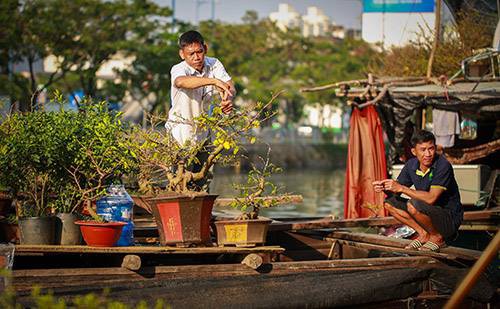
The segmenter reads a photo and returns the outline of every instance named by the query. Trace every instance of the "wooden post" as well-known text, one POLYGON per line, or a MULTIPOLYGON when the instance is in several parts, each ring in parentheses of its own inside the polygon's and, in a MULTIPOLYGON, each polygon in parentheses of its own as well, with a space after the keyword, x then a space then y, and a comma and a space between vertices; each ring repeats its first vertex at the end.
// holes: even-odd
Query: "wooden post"
POLYGON ((441 16, 441 1, 443 0, 436 0, 435 3, 436 3, 435 22, 435 31, 434 40, 429 58, 426 77, 429 78, 432 76, 432 69, 435 55, 439 42, 440 38, 441 16))
POLYGON ((450 309, 457 308, 461 303, 463 299, 467 296, 469 292, 472 288, 481 274, 491 261, 498 253, 500 245, 500 232, 497 232, 495 237, 491 240, 489 244, 479 259, 474 265, 455 291, 450 299, 445 306, 444 309, 450 309))
POLYGON ((251 253, 244 258, 241 263, 255 270, 260 267, 263 263, 263 259, 260 255, 252 253, 251 253))
POLYGON ((137 255, 125 255, 122 262, 121 267, 131 270, 135 271, 140 269, 141 267, 141 258, 137 255))

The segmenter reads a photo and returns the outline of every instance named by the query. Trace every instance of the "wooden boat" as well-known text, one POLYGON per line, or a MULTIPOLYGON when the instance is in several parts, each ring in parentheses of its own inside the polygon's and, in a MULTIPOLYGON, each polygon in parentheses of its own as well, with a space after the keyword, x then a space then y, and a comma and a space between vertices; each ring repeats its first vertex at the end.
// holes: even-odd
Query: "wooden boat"
MULTIPOLYGON (((30 292, 33 285, 41 287, 43 291, 52 291, 54 296, 70 299, 76 295, 91 293, 101 294, 104 288, 109 291, 108 296, 132 305, 143 299, 154 305, 155 299, 162 299, 174 308, 212 307, 223 308, 230 307, 295 308, 367 307, 402 308, 411 305, 441 308, 458 282, 479 257, 482 252, 455 247, 448 247, 435 254, 403 249, 410 241, 371 234, 348 231, 345 227, 378 226, 385 220, 390 223, 391 218, 358 221, 322 219, 283 222, 274 222, 268 240, 269 246, 251 248, 217 247, 177 248, 142 244, 132 247, 94 248, 83 246, 16 246, 12 284, 22 305, 31 306, 30 292)), ((486 307, 498 300, 494 285, 482 278, 463 306, 486 307)), ((498 218, 497 210, 479 217, 487 217, 490 223, 498 218)), ((146 235, 152 228, 138 225, 138 231, 146 235)))

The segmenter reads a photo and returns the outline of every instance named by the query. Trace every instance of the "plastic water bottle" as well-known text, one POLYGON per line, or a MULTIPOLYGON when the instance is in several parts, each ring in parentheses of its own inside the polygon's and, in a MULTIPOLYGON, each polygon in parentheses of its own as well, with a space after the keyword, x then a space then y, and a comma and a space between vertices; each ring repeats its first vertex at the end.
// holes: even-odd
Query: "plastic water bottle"
POLYGON ((117 246, 130 246, 134 245, 133 232, 134 227, 133 218, 133 207, 134 203, 132 199, 125 189, 123 185, 111 185, 107 190, 107 195, 100 199, 96 202, 97 214, 107 221, 120 221, 128 223, 123 227, 120 238, 117 243, 117 246))

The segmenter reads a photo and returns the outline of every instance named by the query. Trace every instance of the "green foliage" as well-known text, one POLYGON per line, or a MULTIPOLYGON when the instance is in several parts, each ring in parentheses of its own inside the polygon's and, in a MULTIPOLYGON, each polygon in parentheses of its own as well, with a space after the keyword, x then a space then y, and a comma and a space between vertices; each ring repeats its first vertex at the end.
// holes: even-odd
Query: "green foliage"
MULTIPOLYGON (((106 185, 116 180, 131 169, 133 161, 125 141, 127 128, 121 123, 120 114, 108 112, 106 102, 97 102, 87 99, 82 102, 80 111, 67 111, 63 109, 56 112, 47 112, 40 110, 24 114, 17 113, 9 115, 0 126, 0 183, 5 186, 11 188, 22 203, 22 216, 39 216, 49 213, 53 209, 62 212, 72 212, 86 200, 93 200, 104 194, 106 185)), ((66 103, 57 91, 53 102, 62 106, 66 103)))
POLYGON ((25 114, 13 114, 8 116, 0 126, 0 181, 3 185, 12 189, 25 204, 23 216, 39 216, 49 213, 48 201, 55 188, 65 182, 68 178, 64 169, 70 161, 75 153, 70 151, 67 147, 78 127, 74 125, 79 114, 64 112, 59 113, 38 111, 25 114))
POLYGON ((220 59, 235 80, 238 91, 238 95, 245 99, 255 101, 267 96, 277 89, 286 91, 275 104, 274 109, 279 111, 279 115, 289 118, 285 121, 296 121, 302 115, 303 105, 308 104, 330 104, 338 102, 332 92, 319 92, 303 94, 299 92, 300 88, 307 86, 326 84, 336 80, 342 80, 360 78, 366 71, 366 66, 374 53, 367 43, 353 40, 334 41, 330 38, 305 38, 296 30, 281 31, 276 25, 266 19, 258 19, 256 12, 247 12, 242 24, 227 24, 216 22, 204 22, 200 24, 200 29, 209 43, 209 53, 220 59))
MULTIPOLYGON (((460 64, 462 60, 473 55, 475 51, 491 46, 491 44, 497 22, 497 16, 486 16, 474 11, 463 11, 457 15, 457 23, 446 28, 442 34, 435 56, 435 60, 433 66, 433 76, 438 76, 443 75, 451 76, 458 71, 460 64)), ((432 34, 426 35, 422 28, 417 39, 403 47, 394 47, 388 51, 378 55, 370 65, 371 71, 380 76, 425 76, 426 74, 429 56, 431 52, 434 39, 433 31, 428 31, 432 34)))
MULTIPOLYGON (((109 296, 109 290, 105 290, 99 295, 91 293, 83 295, 80 295, 67 299, 54 296, 52 291, 44 292, 38 287, 33 287, 30 302, 34 305, 30 308, 49 309, 64 309, 68 308, 83 309, 98 309, 102 308, 113 309, 127 309, 131 308, 142 309, 152 308, 159 309, 164 309, 172 308, 162 299, 158 299, 151 307, 145 300, 141 301, 135 306, 130 306, 122 302, 114 300, 109 296)), ((13 309, 23 308, 23 304, 17 301, 14 291, 10 288, 6 288, 0 295, 0 308, 13 309)), ((0 280, 4 279, 1 277, 10 277, 10 274, 6 273, 0 275, 0 280)))
POLYGON ((20 109, 26 111, 31 109, 30 100, 40 90, 54 86, 64 88, 69 92, 79 88, 84 90, 85 94, 96 97, 98 94, 96 73, 103 64, 119 53, 134 53, 137 46, 145 46, 149 44, 147 33, 159 32, 166 33, 168 28, 163 19, 172 13, 168 8, 161 7, 149 0, 121 0, 115 1, 93 0, 76 0, 72 1, 60 0, 45 1, 33 0, 26 1, 14 0, 6 0, 1 3, 0 18, 2 26, 0 38, 0 68, 1 76, 0 91, 9 94, 12 100, 21 104, 20 109), (30 71, 28 77, 11 73, 11 64, 23 60, 27 61, 29 66, 33 66, 38 60, 46 58, 50 54, 55 61, 55 71, 47 74, 30 71))

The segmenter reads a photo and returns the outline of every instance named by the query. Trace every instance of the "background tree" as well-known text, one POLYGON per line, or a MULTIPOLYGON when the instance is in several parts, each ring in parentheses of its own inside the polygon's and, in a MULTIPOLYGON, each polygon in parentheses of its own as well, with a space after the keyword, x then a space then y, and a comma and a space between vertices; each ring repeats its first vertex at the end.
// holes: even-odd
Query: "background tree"
POLYGON ((259 19, 257 13, 249 10, 242 19, 243 23, 239 24, 228 24, 209 21, 200 23, 200 30, 209 42, 209 54, 221 59, 236 83, 239 96, 246 100, 256 101, 278 90, 287 90, 274 105, 274 109, 280 109, 278 117, 284 118, 282 122, 286 124, 293 121, 297 121, 303 114, 303 107, 307 104, 337 104, 332 92, 318 92, 310 94, 303 94, 299 92, 300 87, 329 83, 336 80, 359 78, 366 72, 366 67, 374 53, 368 45, 360 41, 350 40, 336 41, 332 38, 326 37, 315 38, 302 36, 299 29, 280 30, 274 23, 267 19, 259 19))
POLYGON ((156 27, 163 19, 171 14, 169 8, 163 8, 149 0, 121 0, 113 1, 91 0, 76 0, 72 1, 58 0, 49 1, 31 0, 24 1, 8 0, 1 3, 0 21, 7 26, 0 41, 0 60, 2 79, 5 83, 0 90, 10 96, 12 102, 20 102, 20 110, 31 110, 29 98, 36 98, 37 93, 52 86, 61 87, 70 93, 79 87, 88 96, 98 96, 96 73, 104 63, 119 53, 127 54, 132 47, 144 44, 148 37, 142 36, 147 31, 156 31, 156 27), (54 67, 52 72, 45 74, 37 72, 33 66, 45 58, 51 60, 54 67), (11 65, 25 61, 29 69, 28 77, 12 73, 11 65))
MULTIPOLYGON (((433 72, 434 76, 444 75, 451 76, 458 71, 462 60, 473 55, 475 51, 491 46, 497 22, 497 17, 483 14, 472 10, 467 11, 463 10, 456 14, 457 23, 449 26, 445 29, 441 40, 436 51, 433 72)), ((422 28, 418 38, 405 46, 399 47, 394 47, 388 51, 379 54, 370 65, 370 69, 376 74, 382 76, 425 76, 433 39, 432 33, 426 35, 422 28)))

